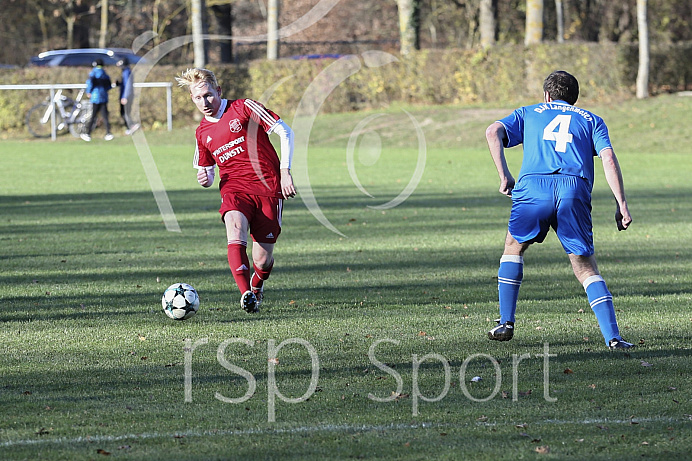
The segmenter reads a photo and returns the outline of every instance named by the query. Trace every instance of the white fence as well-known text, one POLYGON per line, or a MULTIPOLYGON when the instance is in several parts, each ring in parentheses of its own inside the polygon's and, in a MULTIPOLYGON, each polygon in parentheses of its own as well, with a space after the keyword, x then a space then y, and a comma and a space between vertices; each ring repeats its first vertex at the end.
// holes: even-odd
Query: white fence
MULTIPOLYGON (((0 90, 50 90, 50 100, 54 102, 56 90, 67 89, 82 89, 86 88, 86 84, 34 84, 30 85, 0 85, 0 90)), ((167 125, 168 131, 172 130, 172 82, 146 82, 144 83, 134 83, 134 88, 166 88, 167 125)), ((55 111, 52 111, 51 120, 51 139, 56 140, 56 130, 55 111)))

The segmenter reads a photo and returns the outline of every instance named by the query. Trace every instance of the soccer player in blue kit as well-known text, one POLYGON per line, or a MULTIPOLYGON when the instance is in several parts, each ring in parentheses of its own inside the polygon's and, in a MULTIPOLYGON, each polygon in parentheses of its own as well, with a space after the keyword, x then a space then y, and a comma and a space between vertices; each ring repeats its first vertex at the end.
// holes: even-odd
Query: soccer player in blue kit
POLYGON ((599 116, 575 106, 579 93, 579 86, 575 77, 564 71, 555 71, 546 78, 543 86, 545 103, 518 108, 508 116, 490 125, 485 133, 491 155, 500 177, 500 193, 513 198, 504 250, 498 273, 500 316, 497 326, 488 331, 490 340, 507 341, 513 337, 518 294, 523 277, 523 254, 531 244, 543 242, 550 228, 554 229, 570 260, 575 276, 583 286, 606 343, 610 349, 631 349, 634 345, 623 340, 619 333, 611 294, 598 270, 594 252, 591 211, 591 194, 594 178, 594 156, 601 157, 606 180, 616 200, 615 220, 619 231, 627 229, 632 222, 625 195, 621 170, 610 141, 606 125, 599 116), (524 151, 520 174, 516 183, 507 165, 503 149, 523 144, 524 151))

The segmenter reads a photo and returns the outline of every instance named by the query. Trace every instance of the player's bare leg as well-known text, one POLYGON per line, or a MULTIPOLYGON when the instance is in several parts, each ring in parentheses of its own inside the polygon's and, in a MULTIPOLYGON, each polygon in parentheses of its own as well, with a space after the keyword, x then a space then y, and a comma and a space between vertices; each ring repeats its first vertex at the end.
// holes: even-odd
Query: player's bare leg
POLYGON ((247 253, 247 242, 249 226, 247 218, 240 211, 229 211, 224 216, 224 221, 226 228, 228 244, 228 248, 227 253, 229 266, 235 281, 241 293, 241 305, 246 312, 253 313, 258 311, 257 300, 251 290, 249 260, 247 253))
POLYGON ((611 349, 628 349, 634 347, 633 344, 624 341, 620 335, 616 319, 612 296, 608 289, 604 280, 598 270, 596 260, 594 256, 584 256, 569 254, 570 261, 575 275, 584 288, 593 311, 596 316, 598 323, 607 345, 611 349))
POLYGON ((264 295, 264 281, 268 279, 273 268, 274 260, 273 256, 274 244, 267 243, 253 242, 252 255, 254 272, 251 278, 251 289, 256 297, 258 305, 262 303, 264 295))

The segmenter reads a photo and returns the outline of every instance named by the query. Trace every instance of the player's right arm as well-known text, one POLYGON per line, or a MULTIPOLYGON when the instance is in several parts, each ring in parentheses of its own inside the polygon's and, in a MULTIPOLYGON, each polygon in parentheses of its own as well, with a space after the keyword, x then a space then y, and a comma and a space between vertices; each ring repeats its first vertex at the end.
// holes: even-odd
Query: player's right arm
POLYGON ((515 184, 515 180, 510 171, 507 164, 504 152, 504 144, 503 140, 506 136, 506 131, 504 125, 499 122, 495 122, 486 129, 486 138, 492 159, 497 169, 500 180, 500 185, 499 192, 510 197, 515 184))
POLYGON ((204 145, 200 144, 199 139, 197 139, 195 153, 193 161, 193 167, 197 169, 197 180, 200 185, 206 188, 210 187, 213 184, 215 176, 215 172, 213 160, 210 161, 211 155, 204 145), (211 165, 207 164, 211 163, 211 165))

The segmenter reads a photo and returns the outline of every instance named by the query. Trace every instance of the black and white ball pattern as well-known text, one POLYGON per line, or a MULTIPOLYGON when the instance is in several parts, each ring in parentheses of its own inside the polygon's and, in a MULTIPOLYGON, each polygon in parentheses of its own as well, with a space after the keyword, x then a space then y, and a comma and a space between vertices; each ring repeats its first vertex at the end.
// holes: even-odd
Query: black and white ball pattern
POLYGON ((162 297, 162 306, 165 313, 171 318, 175 320, 185 320, 193 316, 197 313, 199 306, 199 297, 197 291, 190 285, 186 283, 175 283, 166 289, 162 297))

